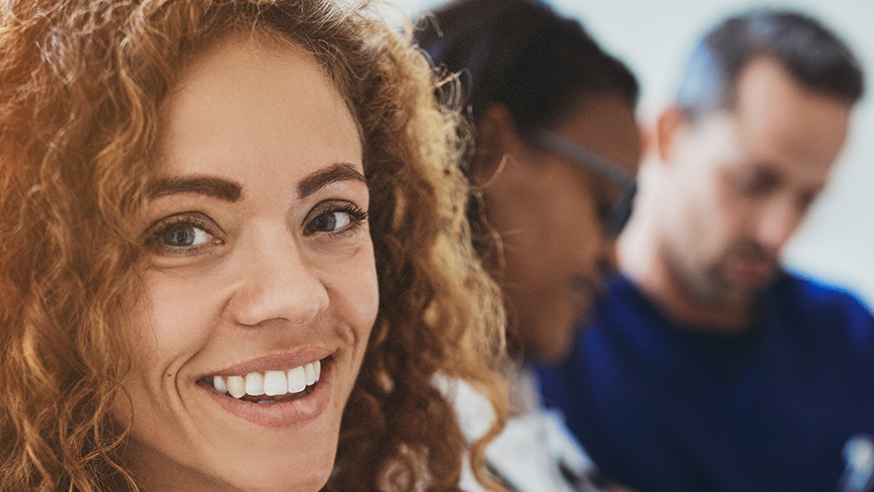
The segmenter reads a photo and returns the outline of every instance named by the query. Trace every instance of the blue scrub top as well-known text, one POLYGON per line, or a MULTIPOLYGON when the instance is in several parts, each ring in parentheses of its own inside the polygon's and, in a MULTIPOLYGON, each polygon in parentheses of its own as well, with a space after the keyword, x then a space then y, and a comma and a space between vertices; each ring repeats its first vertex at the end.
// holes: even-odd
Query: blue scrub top
POLYGON ((624 276, 611 277, 590 322, 581 328, 569 359, 557 366, 537 366, 545 403, 564 412, 568 424, 605 477, 646 492, 711 491, 761 492, 835 491, 845 466, 840 450, 852 435, 874 434, 874 318, 859 301, 841 291, 781 271, 775 283, 759 297, 754 325, 741 335, 714 335, 712 331, 673 322, 624 276))

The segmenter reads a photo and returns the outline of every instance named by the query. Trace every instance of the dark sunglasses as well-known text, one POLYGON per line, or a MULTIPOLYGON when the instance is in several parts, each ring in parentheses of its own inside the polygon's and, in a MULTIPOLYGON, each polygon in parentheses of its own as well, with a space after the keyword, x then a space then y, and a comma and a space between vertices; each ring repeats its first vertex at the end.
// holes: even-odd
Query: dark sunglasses
POLYGON ((637 189, 636 178, 622 166, 600 155, 570 141, 551 131, 542 128, 534 131, 533 136, 536 142, 600 174, 622 186, 622 190, 613 203, 605 228, 605 233, 610 237, 617 237, 630 218, 634 199, 637 189))

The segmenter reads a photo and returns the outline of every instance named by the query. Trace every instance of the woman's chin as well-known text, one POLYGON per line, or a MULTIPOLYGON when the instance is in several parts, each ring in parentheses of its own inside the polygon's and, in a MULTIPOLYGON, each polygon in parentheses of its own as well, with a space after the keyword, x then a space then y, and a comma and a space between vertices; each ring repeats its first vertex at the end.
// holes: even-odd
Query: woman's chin
POLYGON ((203 459, 186 466, 177 461, 165 462, 165 466, 155 466, 159 461, 154 454, 154 450, 134 440, 129 445, 124 455, 128 462, 142 458, 153 458, 147 461, 138 461, 142 466, 129 465, 135 477, 146 490, 177 490, 187 492, 238 492, 242 491, 275 492, 318 492, 327 482, 332 472, 336 448, 322 445, 312 446, 305 442, 298 442, 294 449, 276 448, 269 442, 258 452, 250 452, 253 443, 242 443, 239 449, 231 450, 222 457, 206 457, 205 466, 203 459))

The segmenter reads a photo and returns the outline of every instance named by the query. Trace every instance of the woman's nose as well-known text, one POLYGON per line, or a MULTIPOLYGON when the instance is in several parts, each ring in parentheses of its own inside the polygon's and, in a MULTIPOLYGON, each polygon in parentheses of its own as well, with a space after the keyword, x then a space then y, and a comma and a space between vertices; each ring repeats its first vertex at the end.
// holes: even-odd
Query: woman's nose
POLYGON ((598 267, 599 274, 605 274, 613 272, 618 268, 617 243, 615 238, 611 237, 602 239, 598 267))
POLYGON ((257 239, 251 237, 248 244, 240 244, 241 253, 239 257, 239 280, 229 304, 232 317, 239 325, 254 326, 272 320, 281 320, 294 325, 303 325, 313 320, 328 306, 329 300, 327 290, 318 271, 307 257, 306 253, 292 234, 286 231, 262 232, 257 239))

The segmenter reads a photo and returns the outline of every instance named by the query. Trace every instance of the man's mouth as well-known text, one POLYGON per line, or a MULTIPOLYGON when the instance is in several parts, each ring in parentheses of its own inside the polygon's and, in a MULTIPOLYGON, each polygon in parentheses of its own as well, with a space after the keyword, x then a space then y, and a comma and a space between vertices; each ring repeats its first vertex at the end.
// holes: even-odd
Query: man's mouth
POLYGON ((747 277, 762 278, 770 276, 773 271, 777 268, 777 263, 772 257, 760 256, 740 256, 736 264, 737 270, 743 275, 747 277))
MULTIPOLYGON (((263 404, 281 403, 305 396, 312 392, 320 378, 322 361, 317 361, 287 370, 270 370, 263 372, 251 372, 245 375, 223 376, 216 375, 211 378, 213 388, 218 392, 240 400, 263 404)), ((200 384, 209 384, 208 378, 204 378, 200 384)))

